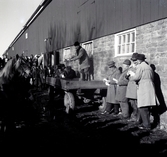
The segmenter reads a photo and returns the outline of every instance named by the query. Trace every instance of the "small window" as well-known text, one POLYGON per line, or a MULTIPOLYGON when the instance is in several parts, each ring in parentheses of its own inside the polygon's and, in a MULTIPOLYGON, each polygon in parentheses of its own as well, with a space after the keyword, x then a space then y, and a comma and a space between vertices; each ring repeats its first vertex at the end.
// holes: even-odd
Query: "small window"
POLYGON ((82 47, 86 50, 89 57, 92 57, 93 55, 93 41, 89 41, 89 42, 82 43, 82 47))
POLYGON ((54 54, 51 54, 51 66, 54 66, 54 54))
POLYGON ((115 54, 116 56, 127 55, 134 53, 136 50, 136 31, 137 30, 133 29, 131 30, 130 30, 116 34, 115 37, 115 54))
POLYGON ((25 39, 28 39, 28 33, 25 33, 25 39))
POLYGON ((12 46, 12 51, 14 51, 14 46, 12 46))
POLYGON ((65 48, 63 50, 63 58, 64 62, 66 59, 70 59, 72 57, 71 54, 71 48, 69 47, 65 48))

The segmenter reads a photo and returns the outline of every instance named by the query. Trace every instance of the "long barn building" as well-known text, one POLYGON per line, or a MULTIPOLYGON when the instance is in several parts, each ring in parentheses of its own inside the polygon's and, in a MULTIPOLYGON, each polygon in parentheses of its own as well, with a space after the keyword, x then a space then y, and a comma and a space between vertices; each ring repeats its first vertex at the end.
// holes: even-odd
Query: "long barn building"
MULTIPOLYGON (((161 102, 162 109, 165 109, 167 102, 167 0, 43 0, 39 6, 13 41, 4 54, 8 55, 8 57, 14 57, 16 54, 28 56, 38 54, 59 53, 59 61, 62 62, 65 58, 74 53, 73 48, 73 43, 78 40, 82 43, 91 58, 93 67, 92 72, 93 78, 98 80, 104 78, 108 69, 107 68, 106 63, 111 60, 115 60, 117 67, 121 66, 123 59, 131 57, 132 53, 136 52, 145 54, 148 62, 155 65, 156 71, 160 76, 162 93, 161 102)), ((161 126, 167 126, 167 113, 162 111, 161 118, 161 126)))

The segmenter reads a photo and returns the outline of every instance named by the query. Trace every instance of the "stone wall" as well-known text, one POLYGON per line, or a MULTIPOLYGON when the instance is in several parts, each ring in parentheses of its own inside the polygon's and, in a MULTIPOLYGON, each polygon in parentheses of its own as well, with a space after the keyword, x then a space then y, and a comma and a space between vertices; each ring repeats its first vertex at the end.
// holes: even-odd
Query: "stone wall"
MULTIPOLYGON (((136 45, 136 49, 138 53, 144 53, 146 56, 148 63, 153 64, 154 64, 156 68, 155 72, 159 75, 161 83, 162 96, 160 102, 161 100, 160 104, 163 108, 164 107, 167 105, 167 19, 162 19, 164 20, 157 21, 140 27, 136 28, 137 35, 135 36, 137 37, 136 40, 137 41, 136 45)), ((161 127, 165 127, 167 130, 167 114, 165 111, 162 115, 161 113, 161 127)))
MULTIPOLYGON (((163 109, 166 108, 167 100, 167 19, 163 19, 163 20, 158 21, 138 27, 136 29, 136 51, 139 53, 143 53, 145 54, 147 59, 145 60, 150 64, 154 64, 156 68, 155 72, 159 75, 161 83, 162 96, 160 102, 162 106, 163 109)), ((126 58, 130 58, 132 56, 127 56, 115 57, 114 40, 114 35, 111 35, 104 37, 94 40, 94 50, 93 59, 95 64, 94 65, 95 78, 96 80, 103 79, 106 75, 108 68, 106 65, 107 61, 114 60, 116 63, 117 67, 121 66, 122 61, 126 58)), ((161 115, 161 127, 167 129, 167 113, 163 112, 161 115)))
MULTIPOLYGON (((156 68, 155 72, 159 75, 161 83, 162 96, 161 99, 162 109, 166 108, 167 102, 167 19, 163 19, 163 20, 158 21, 141 26, 136 28, 136 52, 145 54, 147 59, 145 60, 150 64, 154 64, 156 68)), ((94 79, 97 80, 102 80, 105 76, 106 78, 107 71, 109 70, 107 66, 107 62, 113 60, 116 62, 116 67, 121 67, 122 65, 123 60, 127 58, 130 59, 131 55, 129 56, 123 56, 115 57, 115 34, 107 36, 100 38, 99 38, 93 41, 93 59, 94 79)), ((161 115, 161 127, 166 129, 167 131, 167 112, 163 112, 161 115)), ((72 67, 77 70, 77 68, 78 64, 71 64, 72 67)))
POLYGON ((99 39, 94 40, 93 44, 94 46, 93 53, 94 69, 94 79, 97 80, 101 80, 105 77, 106 77, 107 72, 108 68, 106 64, 108 61, 113 60, 114 54, 114 39, 112 34, 111 36, 107 36, 99 39))

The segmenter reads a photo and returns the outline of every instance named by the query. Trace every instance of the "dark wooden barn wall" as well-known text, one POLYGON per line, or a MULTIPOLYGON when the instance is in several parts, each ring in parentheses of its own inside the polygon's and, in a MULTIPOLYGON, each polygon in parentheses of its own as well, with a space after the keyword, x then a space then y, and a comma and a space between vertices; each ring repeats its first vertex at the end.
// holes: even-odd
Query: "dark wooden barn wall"
POLYGON ((167 17, 167 0, 53 0, 43 11, 38 17, 30 26, 26 31, 28 34, 28 38, 29 39, 25 40, 25 32, 14 45, 15 48, 14 53, 10 48, 9 52, 14 54, 19 53, 23 53, 24 49, 27 55, 34 54, 39 54, 42 52, 50 51, 62 48, 67 46, 71 46, 76 39, 82 42, 87 41, 111 34, 142 25, 153 21, 167 17), (48 38, 51 37, 52 39, 51 43, 47 42, 44 42, 44 39, 48 38))

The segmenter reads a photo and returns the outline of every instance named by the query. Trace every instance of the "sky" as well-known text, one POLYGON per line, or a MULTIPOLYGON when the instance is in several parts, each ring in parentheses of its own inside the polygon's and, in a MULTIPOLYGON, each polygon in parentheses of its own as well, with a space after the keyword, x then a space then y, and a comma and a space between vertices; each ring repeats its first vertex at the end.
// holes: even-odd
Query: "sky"
POLYGON ((22 29, 25 24, 43 0, 0 0, 0 57, 2 57, 2 55, 7 49, 14 39, 22 29))

